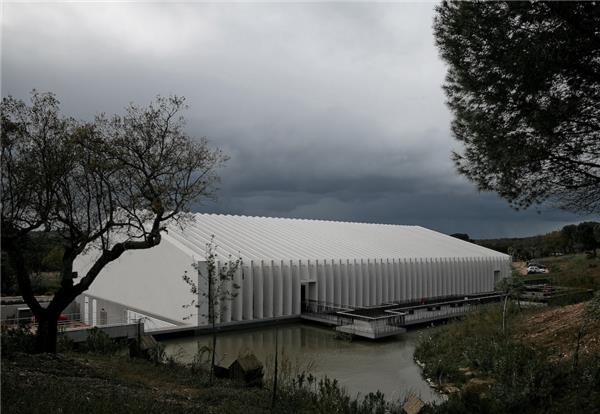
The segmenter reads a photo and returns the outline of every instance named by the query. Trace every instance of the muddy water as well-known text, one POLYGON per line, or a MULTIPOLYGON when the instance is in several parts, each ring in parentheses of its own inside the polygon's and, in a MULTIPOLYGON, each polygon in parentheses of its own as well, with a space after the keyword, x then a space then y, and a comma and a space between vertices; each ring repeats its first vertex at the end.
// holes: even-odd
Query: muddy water
MULTIPOLYGON (((283 354, 283 366, 292 366, 288 370, 293 373, 308 367, 313 375, 336 378, 352 396, 365 394, 379 390, 385 394, 388 400, 400 399, 408 392, 414 392, 426 401, 439 401, 439 397, 422 378, 420 369, 413 361, 414 348, 419 332, 414 331, 380 341, 356 340, 350 341, 337 339, 335 332, 330 329, 316 326, 300 324, 287 324, 277 328, 272 327, 238 331, 219 334, 217 346, 217 357, 225 363, 232 360, 241 353, 248 351, 253 353, 269 368, 272 364, 275 346, 275 333, 278 332, 279 349, 283 354)), ((182 362, 190 362, 197 351, 199 346, 211 344, 211 336, 197 336, 165 340, 166 350, 169 355, 173 355, 182 362)))

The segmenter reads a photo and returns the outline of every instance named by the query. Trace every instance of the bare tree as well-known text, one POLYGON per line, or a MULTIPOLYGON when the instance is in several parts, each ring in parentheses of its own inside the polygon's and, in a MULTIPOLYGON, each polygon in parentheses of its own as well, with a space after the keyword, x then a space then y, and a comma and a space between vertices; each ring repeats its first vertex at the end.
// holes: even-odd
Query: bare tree
POLYGON ((503 335, 506 335, 506 324, 507 308, 508 302, 511 297, 515 299, 520 307, 520 296, 523 290, 524 286, 523 282, 519 275, 514 271, 512 277, 502 279, 497 285, 496 289, 504 293, 505 296, 502 311, 502 331, 503 335))
POLYGON ((211 326, 212 338, 210 373, 210 383, 213 384, 216 353, 218 326, 217 324, 221 319, 223 314, 227 311, 229 303, 238 295, 240 287, 235 281, 236 276, 242 265, 242 259, 238 258, 234 260, 229 255, 226 262, 221 265, 218 261, 218 247, 214 242, 215 237, 213 234, 210 241, 206 246, 205 269, 197 263, 192 264, 198 275, 198 284, 186 272, 183 276, 183 279, 190 287, 191 294, 198 295, 198 300, 194 300, 189 304, 182 305, 185 308, 193 307, 197 309, 201 309, 202 305, 206 303, 206 313, 201 313, 197 315, 207 318, 208 322, 211 326), (205 285, 206 289, 198 286, 200 284, 205 285))
POLYGON ((194 201, 213 194, 218 180, 215 171, 227 159, 219 150, 211 149, 205 139, 194 140, 184 132, 184 121, 180 113, 186 108, 182 97, 159 97, 147 107, 129 106, 123 116, 99 116, 91 123, 60 116, 58 99, 52 94, 32 91, 31 106, 12 97, 4 98, 0 107, 2 126, 1 143, 2 244, 16 273, 19 289, 38 322, 36 348, 37 352, 56 352, 57 320, 60 314, 78 295, 87 290, 106 265, 121 256, 125 251, 152 248, 160 243, 161 235, 170 221, 190 219, 185 213, 194 201), (35 231, 53 231, 60 235, 64 250, 62 260, 61 285, 48 306, 44 309, 34 296, 24 253, 30 234, 35 231), (99 254, 87 272, 80 278, 74 266, 75 259, 90 248, 98 248, 99 254))

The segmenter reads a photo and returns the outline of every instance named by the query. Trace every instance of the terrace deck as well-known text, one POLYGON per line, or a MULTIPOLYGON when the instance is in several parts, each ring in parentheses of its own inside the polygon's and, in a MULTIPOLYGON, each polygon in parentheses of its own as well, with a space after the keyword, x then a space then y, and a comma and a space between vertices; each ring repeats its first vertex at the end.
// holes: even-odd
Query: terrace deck
POLYGON ((491 292, 490 293, 461 297, 448 297, 432 299, 427 301, 400 303, 390 303, 379 306, 351 309, 341 309, 337 311, 330 307, 321 307, 321 311, 303 314, 301 318, 337 326, 336 331, 371 339, 376 339, 404 333, 408 326, 457 317, 461 316, 477 306, 488 303, 497 302, 504 298, 503 294, 491 292))

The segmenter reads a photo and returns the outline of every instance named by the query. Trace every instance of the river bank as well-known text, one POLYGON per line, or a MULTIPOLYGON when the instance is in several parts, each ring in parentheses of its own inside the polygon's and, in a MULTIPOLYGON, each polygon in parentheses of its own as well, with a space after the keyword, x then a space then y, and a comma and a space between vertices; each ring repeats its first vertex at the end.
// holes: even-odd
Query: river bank
MULTIPOLYGON (((185 344, 159 344, 149 354, 150 360, 130 357, 123 343, 115 342, 98 330, 86 342, 78 345, 61 341, 57 355, 23 353, 31 348, 32 334, 26 330, 2 333, 2 413, 9 413, 124 413, 158 413, 163 414, 189 412, 224 413, 333 413, 401 413, 403 403, 411 390, 415 396, 415 379, 431 392, 412 359, 417 333, 377 343, 366 341, 351 342, 337 338, 332 330, 311 326, 289 326, 246 332, 247 338, 232 332, 219 338, 220 350, 228 349, 237 356, 241 342, 250 345, 266 362, 264 388, 249 388, 238 382, 220 379, 210 384, 206 366, 193 354, 177 358, 165 351, 168 347, 181 351, 185 344), (280 353, 277 398, 273 405, 270 357, 274 351, 273 342, 275 331, 279 336, 280 353), (379 390, 378 374, 386 379, 386 373, 400 376, 400 381, 386 385, 398 393, 391 398, 379 390), (319 362, 293 368, 292 357, 298 356, 307 351, 306 360, 319 362), (333 363, 344 383, 328 376, 325 362, 333 363), (349 390, 347 381, 358 375, 360 392, 349 390), (402 380, 413 386, 403 386, 402 380), (369 366, 378 361, 379 365, 369 366)), ((209 337, 203 336, 186 343, 188 347, 198 350, 209 337)))
POLYGON ((415 353, 416 359, 422 362, 424 372, 442 392, 449 394, 449 398, 437 412, 456 413, 480 412, 493 413, 554 413, 575 412, 600 413, 600 321, 588 318, 589 310, 595 304, 591 301, 573 305, 536 309, 520 309, 516 306, 509 306, 507 317, 503 324, 501 306, 490 306, 473 313, 461 320, 434 329, 418 343, 415 353))
POLYGON ((401 413, 400 403, 386 402, 382 393, 371 394, 359 399, 349 396, 335 380, 318 380, 312 375, 304 376, 301 384, 297 379, 287 380, 281 379, 275 404, 269 386, 262 388, 249 388, 237 382, 218 379, 210 385, 207 373, 169 361, 157 364, 143 359, 132 359, 125 355, 66 352, 59 355, 14 353, 2 358, 2 380, 1 407, 2 413, 12 414, 33 413, 58 413, 163 414, 196 412, 211 413, 341 413, 371 414, 376 413, 401 413))

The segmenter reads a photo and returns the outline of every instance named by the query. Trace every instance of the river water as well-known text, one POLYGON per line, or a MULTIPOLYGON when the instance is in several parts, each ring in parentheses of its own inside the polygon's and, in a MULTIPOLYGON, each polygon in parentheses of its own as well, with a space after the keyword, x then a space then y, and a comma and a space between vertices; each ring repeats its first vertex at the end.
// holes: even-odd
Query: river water
MULTIPOLYGON (((422 378, 420 368, 414 363, 413 356, 416 342, 421 331, 412 331, 393 337, 377 341, 355 339, 351 341, 336 338, 336 332, 329 328, 302 324, 288 324, 277 327, 269 327, 228 332, 219 334, 217 345, 217 356, 225 365, 234 360, 240 353, 249 352, 254 353, 265 365, 268 371, 272 366, 275 349, 275 335, 277 331, 280 354, 280 366, 292 374, 307 369, 315 376, 326 376, 337 379, 342 386, 353 396, 379 391, 383 392, 388 400, 403 398, 408 392, 414 393, 426 401, 439 401, 440 397, 422 378)), ((199 346, 210 345, 211 335, 203 335, 165 340, 166 352, 182 362, 190 362, 196 354, 199 346)))

